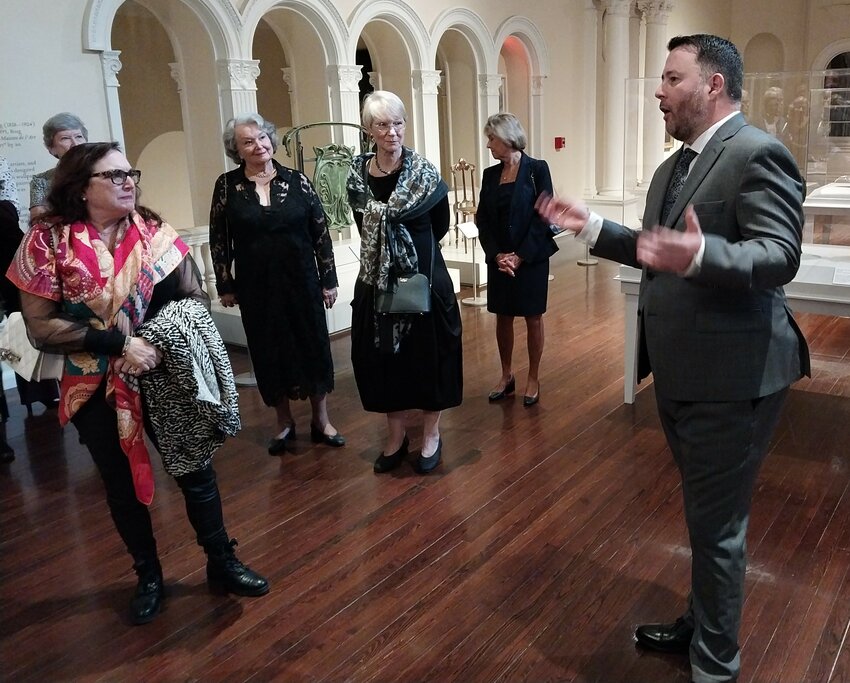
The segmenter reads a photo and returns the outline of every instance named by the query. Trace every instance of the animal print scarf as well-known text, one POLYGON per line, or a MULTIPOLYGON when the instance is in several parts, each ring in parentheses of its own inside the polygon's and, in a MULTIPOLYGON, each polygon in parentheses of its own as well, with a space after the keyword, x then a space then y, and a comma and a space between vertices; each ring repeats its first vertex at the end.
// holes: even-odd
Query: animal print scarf
MULTIPOLYGON (((396 187, 386 203, 376 200, 369 189, 367 166, 374 154, 369 153, 355 157, 347 183, 350 204, 353 210, 362 215, 359 280, 381 291, 392 290, 398 275, 418 271, 418 259, 414 244, 405 222, 428 212, 448 194, 448 188, 434 165, 425 158, 408 148, 403 148, 402 165, 396 187)), ((398 352, 399 342, 409 331, 412 321, 409 315, 393 315, 393 352, 398 352)), ((380 347, 379 320, 375 315, 375 344, 380 347)))

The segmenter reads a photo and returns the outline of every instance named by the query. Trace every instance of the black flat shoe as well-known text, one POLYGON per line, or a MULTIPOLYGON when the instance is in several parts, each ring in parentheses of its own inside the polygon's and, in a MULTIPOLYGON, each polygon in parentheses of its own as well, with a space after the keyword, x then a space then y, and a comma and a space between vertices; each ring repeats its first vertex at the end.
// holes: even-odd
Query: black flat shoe
POLYGON ((334 447, 340 447, 344 446, 346 442, 344 437, 338 432, 333 435, 326 435, 322 430, 311 423, 311 440, 315 443, 323 443, 326 445, 334 447))
POLYGON ((523 396, 523 406, 527 408, 533 406, 539 402, 540 396, 540 390, 538 386, 538 390, 536 394, 532 396, 526 395, 523 396))
POLYGON ((385 473, 397 468, 401 464, 408 454, 409 439, 406 435, 401 446, 396 452, 387 456, 381 453, 374 463, 373 469, 375 473, 385 473))
POLYGON ((674 623, 666 624, 649 624, 638 626, 635 632, 637 644, 645 648, 664 653, 673 654, 687 654, 694 634, 694 629, 680 617, 674 623))
POLYGON ((495 402, 501 400, 507 396, 512 395, 515 391, 515 377, 513 375, 501 391, 491 391, 488 396, 488 402, 495 402))
POLYGON ((268 444, 268 453, 271 455, 278 455, 286 451, 286 442, 294 440, 296 436, 294 423, 283 430, 284 434, 283 438, 275 437, 270 440, 268 444))
POLYGON ((419 457, 414 465, 414 469, 418 474, 423 475, 427 474, 435 469, 439 464, 441 460, 442 441, 440 437, 437 449, 431 456, 425 457, 420 453, 419 457))

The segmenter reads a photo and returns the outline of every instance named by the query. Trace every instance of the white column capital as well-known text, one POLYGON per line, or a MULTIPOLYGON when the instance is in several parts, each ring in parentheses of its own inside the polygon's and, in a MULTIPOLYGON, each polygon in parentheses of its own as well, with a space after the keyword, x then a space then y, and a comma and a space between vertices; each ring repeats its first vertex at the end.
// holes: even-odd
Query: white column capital
POLYGON ((642 13, 647 23, 667 24, 670 15, 674 7, 674 0, 638 0, 637 7, 642 13))
POLYGON ((293 67, 283 67, 281 69, 283 82, 285 83, 288 89, 288 93, 291 95, 295 92, 295 72, 293 67))
POLYGON ((413 71, 414 83, 419 86, 421 94, 434 95, 438 94, 438 88, 442 80, 441 71, 437 70, 419 70, 413 71))
POLYGON ((169 63, 170 71, 170 75, 177 85, 177 89, 178 93, 182 93, 184 89, 185 81, 183 70, 181 64, 178 62, 169 63))
POLYGON ((121 51, 105 50, 100 53, 104 80, 105 84, 109 87, 121 87, 117 77, 123 66, 119 58, 121 51))
POLYGON ((542 96, 543 94, 544 86, 547 76, 543 75, 539 75, 537 76, 533 76, 531 80, 531 96, 542 96))
POLYGON ((327 65, 326 72, 329 83, 338 83, 340 92, 350 93, 355 92, 359 93, 359 85, 362 75, 362 67, 358 65, 327 65))
POLYGON ((229 89, 235 91, 257 91, 256 80, 260 73, 259 60, 222 59, 218 60, 218 64, 223 84, 226 84, 229 89))
POLYGON ((618 16, 628 18, 631 14, 632 0, 603 0, 602 3, 603 8, 612 16, 618 16))
POLYGON ((480 96, 498 96, 499 94, 502 83, 502 74, 478 74, 479 92, 480 96))

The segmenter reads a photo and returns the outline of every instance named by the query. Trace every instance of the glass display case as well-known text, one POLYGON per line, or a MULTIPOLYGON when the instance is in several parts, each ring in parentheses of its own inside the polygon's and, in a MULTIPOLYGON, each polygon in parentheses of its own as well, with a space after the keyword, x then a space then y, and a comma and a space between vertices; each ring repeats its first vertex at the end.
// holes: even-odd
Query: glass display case
MULTIPOLYGON (((741 108, 748 121, 774 135, 786 145, 796 160, 807 189, 805 242, 850 246, 850 69, 811 72, 745 74, 741 108)), ((663 119, 654 95, 659 79, 628 79, 626 86, 626 116, 624 162, 624 192, 637 199, 637 228, 642 217, 646 190, 656 167, 682 144, 665 134, 663 119)))

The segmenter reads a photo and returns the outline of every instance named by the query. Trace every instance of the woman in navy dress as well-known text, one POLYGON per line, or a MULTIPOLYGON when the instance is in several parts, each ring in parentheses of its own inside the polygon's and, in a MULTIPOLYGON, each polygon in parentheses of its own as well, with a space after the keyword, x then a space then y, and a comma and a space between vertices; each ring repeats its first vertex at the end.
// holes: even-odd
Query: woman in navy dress
POLYGON ((539 369, 544 341, 543 314, 547 307, 549 259, 557 250, 549 225, 542 220, 534 208, 537 197, 542 193, 552 194, 552 183, 548 164, 524 154, 527 137, 518 119, 511 113, 501 113, 490 116, 484 128, 490 152, 499 163, 484 170, 476 218, 480 242, 485 253, 488 270, 488 311, 497 315, 497 342, 501 364, 501 378, 489 395, 491 403, 514 393, 516 382, 512 367, 514 340, 514 317, 524 317, 527 329, 529 369, 523 401, 525 407, 534 406, 540 399, 539 369))

